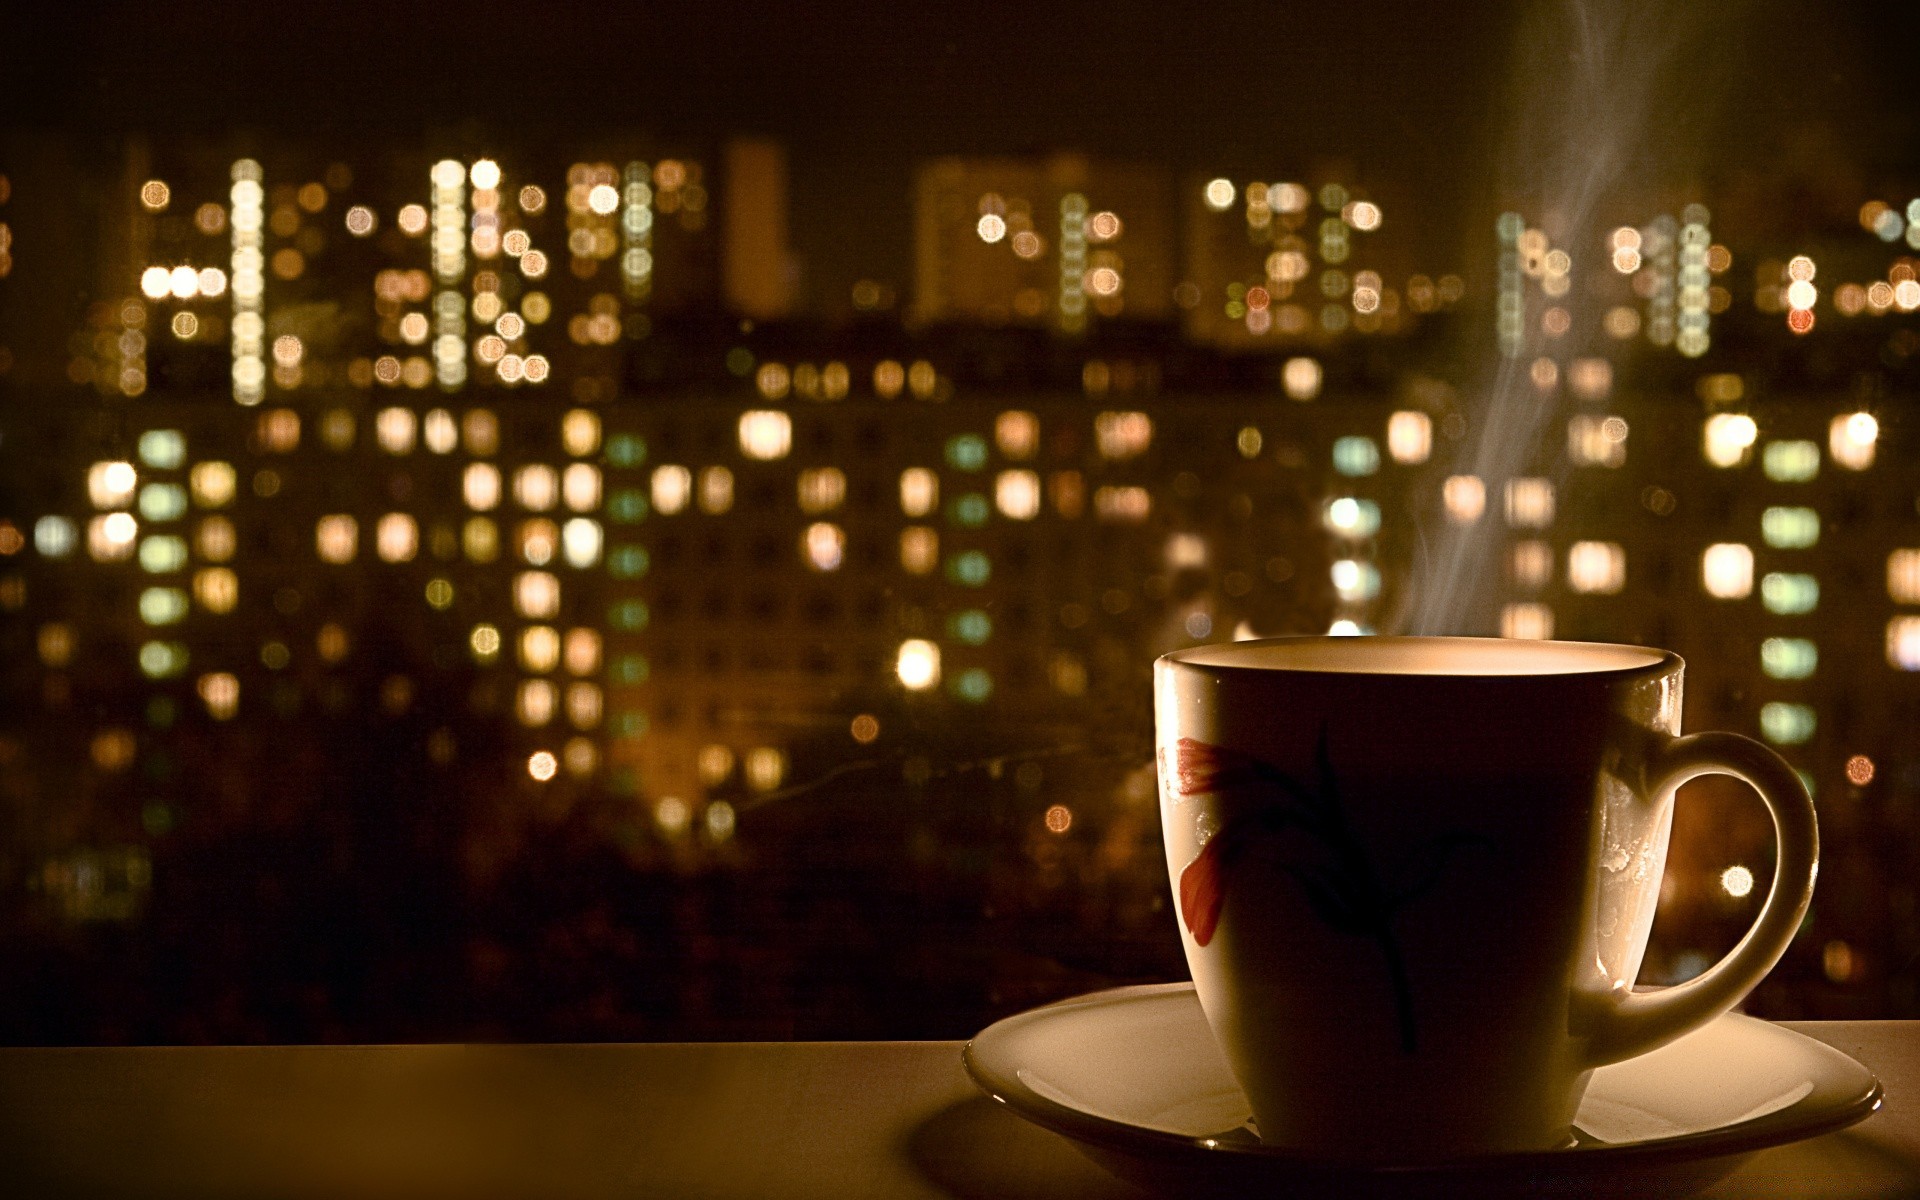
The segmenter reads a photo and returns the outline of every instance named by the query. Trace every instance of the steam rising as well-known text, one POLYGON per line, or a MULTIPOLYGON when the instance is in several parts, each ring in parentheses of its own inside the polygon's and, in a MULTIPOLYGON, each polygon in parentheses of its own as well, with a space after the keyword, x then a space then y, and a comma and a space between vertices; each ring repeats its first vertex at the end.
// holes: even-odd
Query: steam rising
MULTIPOLYGON (((1686 99, 1703 79, 1699 6, 1671 6, 1640 0, 1586 3, 1548 0, 1533 7, 1517 44, 1509 142, 1500 179, 1503 207, 1517 207, 1573 258, 1573 286, 1557 303, 1572 315, 1571 333, 1552 342, 1561 360, 1580 352, 1597 327, 1580 273, 1602 266, 1601 206, 1612 202, 1645 204, 1693 161, 1683 148, 1689 117, 1699 117, 1702 106, 1686 99)), ((1454 470, 1483 480, 1490 503, 1478 521, 1447 527, 1423 548, 1416 562, 1407 633, 1433 635, 1491 632, 1493 595, 1499 579, 1499 507, 1493 500, 1516 475, 1565 476, 1564 446, 1551 439, 1564 418, 1556 401, 1533 390, 1529 365, 1549 348, 1536 318, 1505 341, 1485 371, 1480 404, 1469 406, 1469 436, 1454 470)), ((1475 259, 1491 241, 1492 229, 1477 232, 1475 259)), ((1721 11, 1714 18, 1730 26, 1737 15, 1721 11)))

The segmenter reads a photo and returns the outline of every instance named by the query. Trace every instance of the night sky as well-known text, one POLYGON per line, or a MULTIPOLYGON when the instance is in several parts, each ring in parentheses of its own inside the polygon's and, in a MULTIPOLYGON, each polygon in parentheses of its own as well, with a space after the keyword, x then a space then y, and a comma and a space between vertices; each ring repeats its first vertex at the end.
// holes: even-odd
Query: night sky
MULTIPOLYGON (((910 166, 929 154, 1071 149, 1164 161, 1184 170, 1263 175, 1329 163, 1418 191, 1423 258, 1456 260, 1465 218, 1481 216, 1516 106, 1554 74, 1554 57, 1525 42, 1526 14, 1604 19, 1612 5, 1394 2, 1165 5, 891 3, 786 5, 505 3, 350 5, 309 0, 248 6, 209 0, 192 4, 35 5, 15 16, 1 82, 13 127, 59 124, 80 134, 227 135, 237 130, 349 147, 369 133, 400 142, 437 129, 499 130, 505 139, 638 128, 671 141, 756 132, 785 140, 792 152, 796 240, 814 296, 839 295, 861 275, 906 282, 910 166)), ((1836 140, 1872 181, 1912 182, 1920 165, 1920 5, 1756 0, 1663 7, 1697 12, 1684 81, 1702 173, 1764 164, 1799 138, 1836 140)))

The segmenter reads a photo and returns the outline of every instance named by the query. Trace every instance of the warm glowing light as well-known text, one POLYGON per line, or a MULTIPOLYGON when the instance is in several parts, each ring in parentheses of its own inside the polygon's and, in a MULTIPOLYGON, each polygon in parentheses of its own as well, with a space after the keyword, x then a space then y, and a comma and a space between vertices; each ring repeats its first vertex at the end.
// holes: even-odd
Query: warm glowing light
POLYGON ((552 780, 557 772, 558 764, 555 755, 545 749, 532 753, 527 762, 527 769, 530 776, 536 781, 545 782, 552 780))
POLYGON ((1320 393, 1323 379, 1323 369, 1317 360, 1305 357, 1287 359, 1282 369, 1282 385, 1288 397, 1297 401, 1310 401, 1320 393))
POLYGON ((1501 636, 1509 639, 1532 640, 1547 640, 1553 638, 1554 620, 1552 609, 1545 605, 1537 603, 1514 603, 1503 606, 1501 617, 1501 636))
POLYGON ((1920 616, 1897 616, 1889 620, 1886 629, 1885 647, 1887 659, 1890 665, 1905 671, 1920 671, 1920 616))
POLYGON ((790 450, 792 437, 791 421, 786 413, 776 410, 749 410, 741 415, 738 425, 738 435, 741 451, 746 457, 763 461, 771 461, 785 457, 790 450))
POLYGON ((1447 517, 1452 524, 1469 525, 1478 521, 1485 510, 1485 483, 1476 475, 1456 475, 1446 478, 1442 488, 1442 495, 1447 517))
POLYGON ((807 527, 802 537, 802 550, 804 558, 812 569, 823 572, 838 570, 844 558, 846 539, 844 531, 838 526, 831 523, 819 522, 807 527))
POLYGON ((1872 782, 1876 773, 1876 765, 1870 757, 1859 753, 1849 757, 1845 766, 1845 772, 1849 781, 1857 786, 1863 787, 1872 782))
POLYGON ((1005 237, 1007 230, 1006 222, 1002 216, 990 213, 980 217, 976 226, 978 235, 983 242, 990 244, 997 243, 1005 237))
POLYGON ((1555 490, 1552 481, 1544 478, 1526 477, 1509 480, 1506 487, 1506 516, 1509 525, 1518 528, 1544 528, 1552 523, 1555 510, 1555 490))
POLYGON ((1225 178, 1215 178, 1204 186, 1203 197, 1208 207, 1214 211, 1225 211, 1233 204, 1236 196, 1236 189, 1232 182, 1225 178))
POLYGON ((1719 543, 1707 547, 1702 556, 1702 586, 1709 595, 1721 599, 1744 599, 1753 592, 1754 556, 1750 547, 1740 543, 1719 543))
POLYGON ((1873 466, 1879 430, 1879 425, 1875 417, 1865 411, 1835 416, 1830 423, 1829 452, 1836 465, 1850 470, 1863 471, 1873 466))
POLYGON ((940 676, 940 650, 934 643, 921 639, 910 639, 900 644, 896 658, 895 673, 900 682, 910 690, 922 691, 937 686, 940 676))
POLYGON ((1405 465, 1421 464, 1430 456, 1432 443, 1432 420, 1425 412, 1403 410, 1391 414, 1387 424, 1386 438, 1389 453, 1395 462, 1405 465))
POLYGON ((1757 426, 1753 418, 1747 414, 1719 413, 1708 418, 1703 427, 1704 442, 1703 453, 1708 462, 1717 467, 1728 468, 1740 466, 1747 461, 1757 438, 1757 426))
POLYGON ((1616 594, 1624 587, 1626 572, 1626 556, 1624 548, 1617 543, 1594 541, 1578 541, 1571 546, 1568 553, 1567 572, 1569 585, 1574 591, 1586 594, 1616 594))
POLYGON ((1754 878, 1749 868, 1739 865, 1726 868, 1720 875, 1719 882, 1722 889, 1728 896, 1735 898, 1744 898, 1750 894, 1754 885, 1754 878))
POLYGON ((351 515, 337 514, 323 517, 316 524, 316 544, 319 557, 324 561, 337 564, 351 562, 357 551, 358 523, 351 515))

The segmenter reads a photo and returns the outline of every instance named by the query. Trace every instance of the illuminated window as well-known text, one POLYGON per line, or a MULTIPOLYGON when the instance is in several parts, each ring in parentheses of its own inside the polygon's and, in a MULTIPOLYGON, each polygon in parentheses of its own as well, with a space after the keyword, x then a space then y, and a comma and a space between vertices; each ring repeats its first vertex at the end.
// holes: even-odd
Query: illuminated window
POLYGON ((224 613, 232 611, 238 601, 238 587, 237 576, 229 569, 217 567, 198 570, 193 577, 192 585, 194 598, 202 607, 213 613, 224 613))
POLYGON ((124 513, 113 513, 93 518, 88 524, 88 540, 89 552, 96 561, 105 562, 124 561, 132 557, 138 533, 138 524, 131 515, 124 513))
POLYGON ((1449 522, 1458 525, 1469 525, 1478 521, 1484 512, 1485 502, 1485 489, 1483 481, 1476 475, 1456 475, 1446 478, 1442 488, 1442 498, 1449 522))
POLYGON ((981 609, 970 609, 951 615, 947 624, 949 636, 964 643, 977 646, 985 643, 991 636, 992 625, 990 616, 981 609))
POLYGON ((1802 638, 1772 637, 1763 640, 1760 650, 1763 671, 1772 678, 1794 680, 1809 678, 1814 673, 1818 662, 1817 646, 1813 641, 1802 638))
POLYGON ((1811 575, 1787 573, 1769 573, 1760 581, 1763 604, 1769 611, 1779 615, 1798 615, 1813 611, 1818 606, 1820 591, 1817 579, 1811 575))
POLYGON ((591 512, 599 506, 601 497, 601 473, 597 467, 584 463, 572 463, 562 473, 561 494, 567 507, 576 512, 591 512))
POLYGON ((627 599, 615 603, 609 610, 609 620, 614 627, 623 631, 632 632, 644 629, 650 621, 650 612, 645 603, 637 599, 627 599))
POLYGON ((415 444, 417 425, 416 416, 410 409, 391 407, 378 412, 375 422, 376 439, 383 450, 390 454, 401 455, 411 452, 415 444))
POLYGON ((1763 454, 1763 469, 1768 478, 1776 482, 1804 482, 1814 479, 1818 474, 1820 466, 1820 452, 1817 443, 1808 440, 1773 441, 1765 447, 1763 454))
POLYGON ((1095 417, 1094 425, 1097 445, 1101 457, 1110 461, 1126 461, 1145 453, 1151 444, 1153 429, 1151 419, 1143 412, 1102 412, 1095 417))
POLYGON ((1030 520, 1038 515, 1041 501, 1041 491, 1038 475, 1028 470, 1001 471, 996 480, 995 502, 1002 514, 1015 520, 1030 520))
POLYGON ((139 437, 138 452, 140 460, 148 466, 164 470, 177 469, 185 459, 185 439, 180 431, 165 429, 148 430, 139 437))
POLYGON ((612 492, 607 501, 607 513, 611 520, 623 524, 632 524, 643 520, 648 512, 648 501, 645 493, 637 489, 623 488, 612 492))
POLYGON ((1546 605, 1537 603, 1515 603, 1504 605, 1501 616, 1501 636, 1509 639, 1546 640, 1553 638, 1554 620, 1552 609, 1546 605))
POLYGON ((1578 465, 1617 468, 1624 464, 1628 429, 1625 421, 1617 417, 1579 413, 1568 420, 1568 451, 1571 461, 1578 465))
POLYGON ((566 706, 569 722, 577 729, 591 729, 601 722, 603 710, 603 695, 601 689, 595 684, 587 682, 574 682, 566 687, 566 706))
MULTIPOLYGON (((516 704, 517 717, 522 724, 529 727, 539 727, 548 724, 553 717, 556 704, 556 688, 547 680, 527 680, 520 683, 516 704)), ((543 775, 537 763, 531 767, 537 779, 551 778, 553 771, 551 756, 547 755, 543 775)))
POLYGON ((499 440, 499 423, 495 414, 488 409, 475 409, 467 412, 462 419, 462 435, 469 453, 478 456, 490 456, 497 452, 499 440))
POLYGON ((37 639, 37 646, 40 657, 46 667, 57 669, 67 666, 71 659, 74 646, 73 628, 63 623, 47 623, 40 628, 37 639))
POLYGON ((432 453, 444 455, 450 453, 457 447, 458 437, 457 425, 451 413, 447 409, 435 408, 426 413, 422 422, 422 434, 425 445, 432 453))
POLYGON ((567 454, 577 457, 583 457, 594 453, 599 447, 601 435, 601 423, 599 417, 590 410, 576 409, 568 412, 562 419, 561 428, 562 445, 567 454))
POLYGON ((748 751, 744 757, 744 774, 749 786, 758 791, 770 791, 779 787, 785 778, 787 760, 784 752, 774 747, 756 747, 748 751))
POLYGON ((196 464, 190 472, 190 485, 195 501, 203 507, 216 508, 223 506, 233 499, 236 489, 236 472, 228 462, 207 461, 196 464))
POLYGON ((1555 510, 1555 488, 1550 480, 1534 477, 1511 479, 1506 486, 1506 517, 1509 525, 1518 528, 1544 528, 1552 523, 1555 510))
POLYGON ((1380 464, 1380 455, 1378 445, 1372 438, 1361 436, 1346 436, 1336 439, 1332 448, 1332 460, 1335 470, 1343 475, 1354 477, 1370 475, 1376 473, 1380 464))
POLYGON ((674 465, 657 467, 651 475, 651 494, 653 508, 665 515, 677 514, 685 509, 690 499, 692 488, 692 474, 686 467, 674 465))
POLYGON ((1614 594, 1623 589, 1626 572, 1626 557, 1624 549, 1617 543, 1593 541, 1581 541, 1573 544, 1568 551, 1568 582, 1573 591, 1586 594, 1614 594))
POLYGON ((809 468, 800 472, 797 483, 798 501, 803 512, 815 515, 835 510, 843 503, 846 492, 846 477, 837 467, 809 468))
POLYGON ((892 399, 898 396, 905 384, 906 373, 901 364, 893 360, 884 360, 876 365, 873 376, 874 391, 883 399, 892 399))
POLYGON ((1752 417, 1745 414, 1720 413, 1707 418, 1703 428, 1703 454, 1707 461, 1716 467, 1729 468, 1743 465, 1748 459, 1757 437, 1757 427, 1752 417))
POLYGON ((541 571, 523 571, 516 575, 514 581, 514 599, 516 611, 523 617, 538 620, 551 619, 559 613, 561 598, 560 581, 552 574, 541 571))
POLYGON ((272 453, 290 453, 298 446, 300 431, 300 419, 298 414, 290 409, 282 408, 262 412, 257 419, 256 436, 261 450, 272 453))
POLYGON ((326 411, 320 422, 320 438, 328 448, 337 452, 345 452, 352 447, 356 434, 356 421, 353 413, 345 409, 336 408, 326 411))
POLYGON ((608 572, 616 579, 636 579, 644 576, 650 568, 650 556, 643 546, 628 544, 614 547, 608 556, 608 572))
POLYGON ((414 518, 404 513, 389 513, 382 517, 376 525, 376 550, 381 560, 389 562, 403 562, 411 560, 417 552, 419 541, 418 526, 414 518))
POLYGON ((536 464, 523 467, 516 471, 513 480, 513 490, 516 501, 521 506, 532 511, 547 511, 553 507, 558 497, 558 475, 550 466, 536 464))
POLYGON ((1381 515, 1378 504, 1374 501, 1347 497, 1338 497, 1327 501, 1323 509, 1323 523, 1329 532, 1339 536, 1354 539, 1365 539, 1374 536, 1380 527, 1381 515))
POLYGON ((909 526, 900 533, 900 559, 902 568, 910 573, 923 575, 932 571, 937 564, 939 540, 936 530, 925 526, 909 526))
POLYGON ((187 492, 181 485, 170 483, 150 483, 143 486, 139 493, 138 506, 142 519, 153 522, 164 522, 177 519, 185 513, 187 506, 187 492))
POLYGON ((1722 599, 1743 599, 1751 593, 1753 587, 1754 557, 1750 547, 1737 543, 1720 543, 1709 546, 1702 554, 1702 586, 1710 596, 1722 599))
POLYGON ((1094 496, 1094 509, 1099 519, 1106 522, 1135 523, 1144 521, 1148 518, 1151 508, 1151 497, 1145 488, 1134 486, 1119 487, 1104 486, 1097 489, 1094 496))
POLYGON ((741 452, 748 458, 764 461, 771 461, 786 457, 790 450, 792 434, 791 421, 786 413, 775 410, 749 410, 741 415, 738 426, 738 435, 741 452))
POLYGON ((321 518, 316 527, 316 540, 319 557, 324 561, 339 564, 350 562, 357 552, 358 524, 350 515, 337 514, 321 518))
POLYGON ((1314 359, 1305 357, 1295 357, 1286 361, 1282 370, 1282 384, 1287 396, 1295 401, 1310 401, 1319 395, 1323 381, 1323 371, 1320 364, 1314 359))
POLYGON ((723 514, 731 509, 734 498, 734 478, 731 470, 723 466, 712 466, 700 471, 698 487, 698 502, 701 509, 710 514, 723 514))
POLYGON ((1590 401, 1605 401, 1611 389, 1612 379, 1612 365, 1604 358, 1587 357, 1575 359, 1570 365, 1568 375, 1570 388, 1580 399, 1590 401))
POLYGON ((143 644, 138 653, 138 661, 143 673, 152 678, 169 678, 182 673, 189 664, 189 655, 187 647, 177 642, 150 641, 143 644))
POLYGON ((1898 549, 1890 552, 1887 563, 1887 589, 1890 597, 1894 602, 1904 604, 1920 604, 1920 549, 1898 549))
POLYGON ((1806 507, 1775 506, 1767 508, 1762 515, 1762 534, 1768 546, 1778 549, 1798 549, 1810 547, 1817 543, 1820 533, 1820 520, 1817 511, 1806 507))
POLYGON ((187 563, 188 555, 186 542, 181 537, 166 535, 144 537, 140 543, 138 555, 142 568, 150 573, 167 573, 183 569, 187 563))
POLYGON ((209 714, 215 720, 228 720, 236 715, 240 692, 240 684, 237 678, 229 673, 222 672, 203 675, 197 680, 196 691, 206 706, 209 714))
POLYGON ((1430 457, 1432 441, 1432 420, 1425 412, 1404 410, 1391 414, 1387 426, 1387 444, 1389 453, 1396 463, 1411 465, 1424 462, 1430 457))
POLYGON ((131 463, 120 461, 97 462, 89 468, 87 479, 89 497, 95 507, 101 509, 124 508, 130 506, 135 493, 137 474, 131 463))
POLYGON ((912 517, 923 517, 930 513, 938 503, 939 487, 938 477, 934 472, 925 468, 914 467, 903 471, 900 478, 900 502, 903 513, 912 517))
POLYGON ((535 518, 521 523, 518 527, 516 537, 520 556, 531 565, 543 566, 551 562, 558 547, 559 529, 552 521, 544 518, 535 518))
POLYGON ((991 560, 983 551, 971 550, 949 557, 945 572, 950 581, 963 586, 980 587, 987 583, 991 575, 991 560))
POLYGON ((1870 414, 1863 412, 1835 416, 1830 423, 1829 452, 1835 464, 1850 470, 1863 471, 1873 466, 1879 429, 1877 420, 1870 414))
POLYGON ((992 675, 983 668, 973 667, 962 671, 951 680, 950 689, 957 697, 972 703, 983 703, 990 698, 993 688, 992 675))
POLYGON ((551 672, 559 664, 561 644, 559 634, 551 626, 535 625, 522 630, 519 647, 520 664, 524 670, 536 673, 551 672))
POLYGON ((1371 600, 1378 595, 1381 579, 1379 569, 1372 563, 1349 559, 1334 560, 1330 567, 1330 577, 1337 597, 1345 603, 1357 603, 1371 600))
POLYGON ((1546 586, 1551 580, 1554 569, 1554 554, 1548 542, 1537 540, 1527 540, 1516 543, 1511 549, 1510 564, 1513 580, 1516 585, 1531 590, 1537 590, 1546 586))
POLYGON ((973 471, 981 469, 987 461, 988 452, 986 440, 975 434, 960 434, 948 439, 945 448, 945 461, 958 470, 973 471))
POLYGON ((501 479, 498 469, 487 463, 472 463, 465 468, 462 479, 462 491, 467 506, 475 510, 486 511, 495 508, 499 504, 501 493, 501 479))
POLYGON ((37 552, 48 558, 63 558, 71 553, 77 540, 74 523, 69 518, 58 516, 47 516, 39 519, 34 526, 34 542, 37 552))
POLYGON ((929 399, 934 396, 939 382, 936 370, 930 362, 923 360, 916 360, 907 368, 907 387, 916 398, 929 399))
POLYGON ((846 542, 845 533, 836 525, 820 521, 809 526, 803 534, 801 549, 803 558, 814 570, 823 572, 837 570, 843 562, 846 542))
POLYGON ((1780 702, 1770 702, 1762 706, 1760 713, 1760 724, 1763 734, 1769 741, 1782 745, 1799 745, 1811 740, 1816 728, 1816 713, 1808 705, 1780 702))
POLYGON ((564 643, 564 659, 567 671, 576 675, 589 675, 599 670, 602 656, 602 637, 596 630, 586 627, 577 627, 567 632, 564 643))
POLYGON ((1909 671, 1920 671, 1920 616, 1898 616, 1888 622, 1886 634, 1886 653, 1889 664, 1899 669, 1909 671))
POLYGON ((606 444, 606 458, 608 463, 616 467, 634 467, 643 463, 647 455, 647 448, 644 440, 630 433, 618 433, 609 438, 606 444))
POLYGON ((473 517, 466 522, 462 531, 462 543, 464 552, 471 561, 478 563, 490 563, 499 556, 499 538, 497 526, 492 520, 482 517, 473 517))
POLYGON ((991 507, 985 496, 979 493, 964 493, 953 498, 948 507, 948 520, 955 524, 967 528, 977 528, 986 524, 991 514, 991 507))
POLYGON ((599 523, 588 518, 577 517, 567 521, 561 529, 562 552, 568 564, 577 568, 590 567, 599 561, 603 543, 603 532, 599 523))
POLYGON ((910 639, 901 643, 897 653, 895 669, 896 676, 905 688, 917 691, 930 689, 939 683, 941 672, 941 655, 938 645, 922 639, 910 639))
POLYGON ((1002 455, 1012 460, 1024 460, 1032 457, 1038 451, 1039 437, 1039 422, 1033 413, 1021 411, 1008 411, 1000 414, 995 423, 995 441, 1002 455))
POLYGON ((162 625, 175 623, 185 618, 188 611, 187 593, 183 589, 156 587, 142 590, 138 602, 138 611, 143 622, 149 625, 162 625))
POLYGON ((1168 539, 1164 552, 1166 565, 1171 570, 1200 569, 1205 567, 1208 559, 1208 547, 1204 538, 1195 533, 1177 533, 1168 539))

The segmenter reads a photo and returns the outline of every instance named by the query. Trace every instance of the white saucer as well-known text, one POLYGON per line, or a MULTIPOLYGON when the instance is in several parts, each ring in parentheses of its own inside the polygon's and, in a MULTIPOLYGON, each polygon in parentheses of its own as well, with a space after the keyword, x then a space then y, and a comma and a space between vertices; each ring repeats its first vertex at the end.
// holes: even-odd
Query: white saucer
POLYGON ((1325 1162, 1261 1143, 1248 1124, 1250 1109, 1213 1041, 1190 982, 1116 989, 1060 1002, 999 1021, 976 1036, 964 1050, 965 1065, 978 1086, 1028 1120, 1071 1138, 1088 1157, 1125 1179, 1182 1195, 1211 1191, 1287 1196, 1583 1196, 1625 1193, 1677 1196, 1702 1188, 1731 1171, 1753 1151, 1840 1129, 1871 1114, 1881 1103, 1880 1082, 1861 1064, 1822 1043, 1758 1019, 1729 1014, 1667 1046, 1595 1072, 1577 1117, 1576 1143, 1563 1150, 1485 1157, 1423 1167, 1364 1168, 1325 1162))

